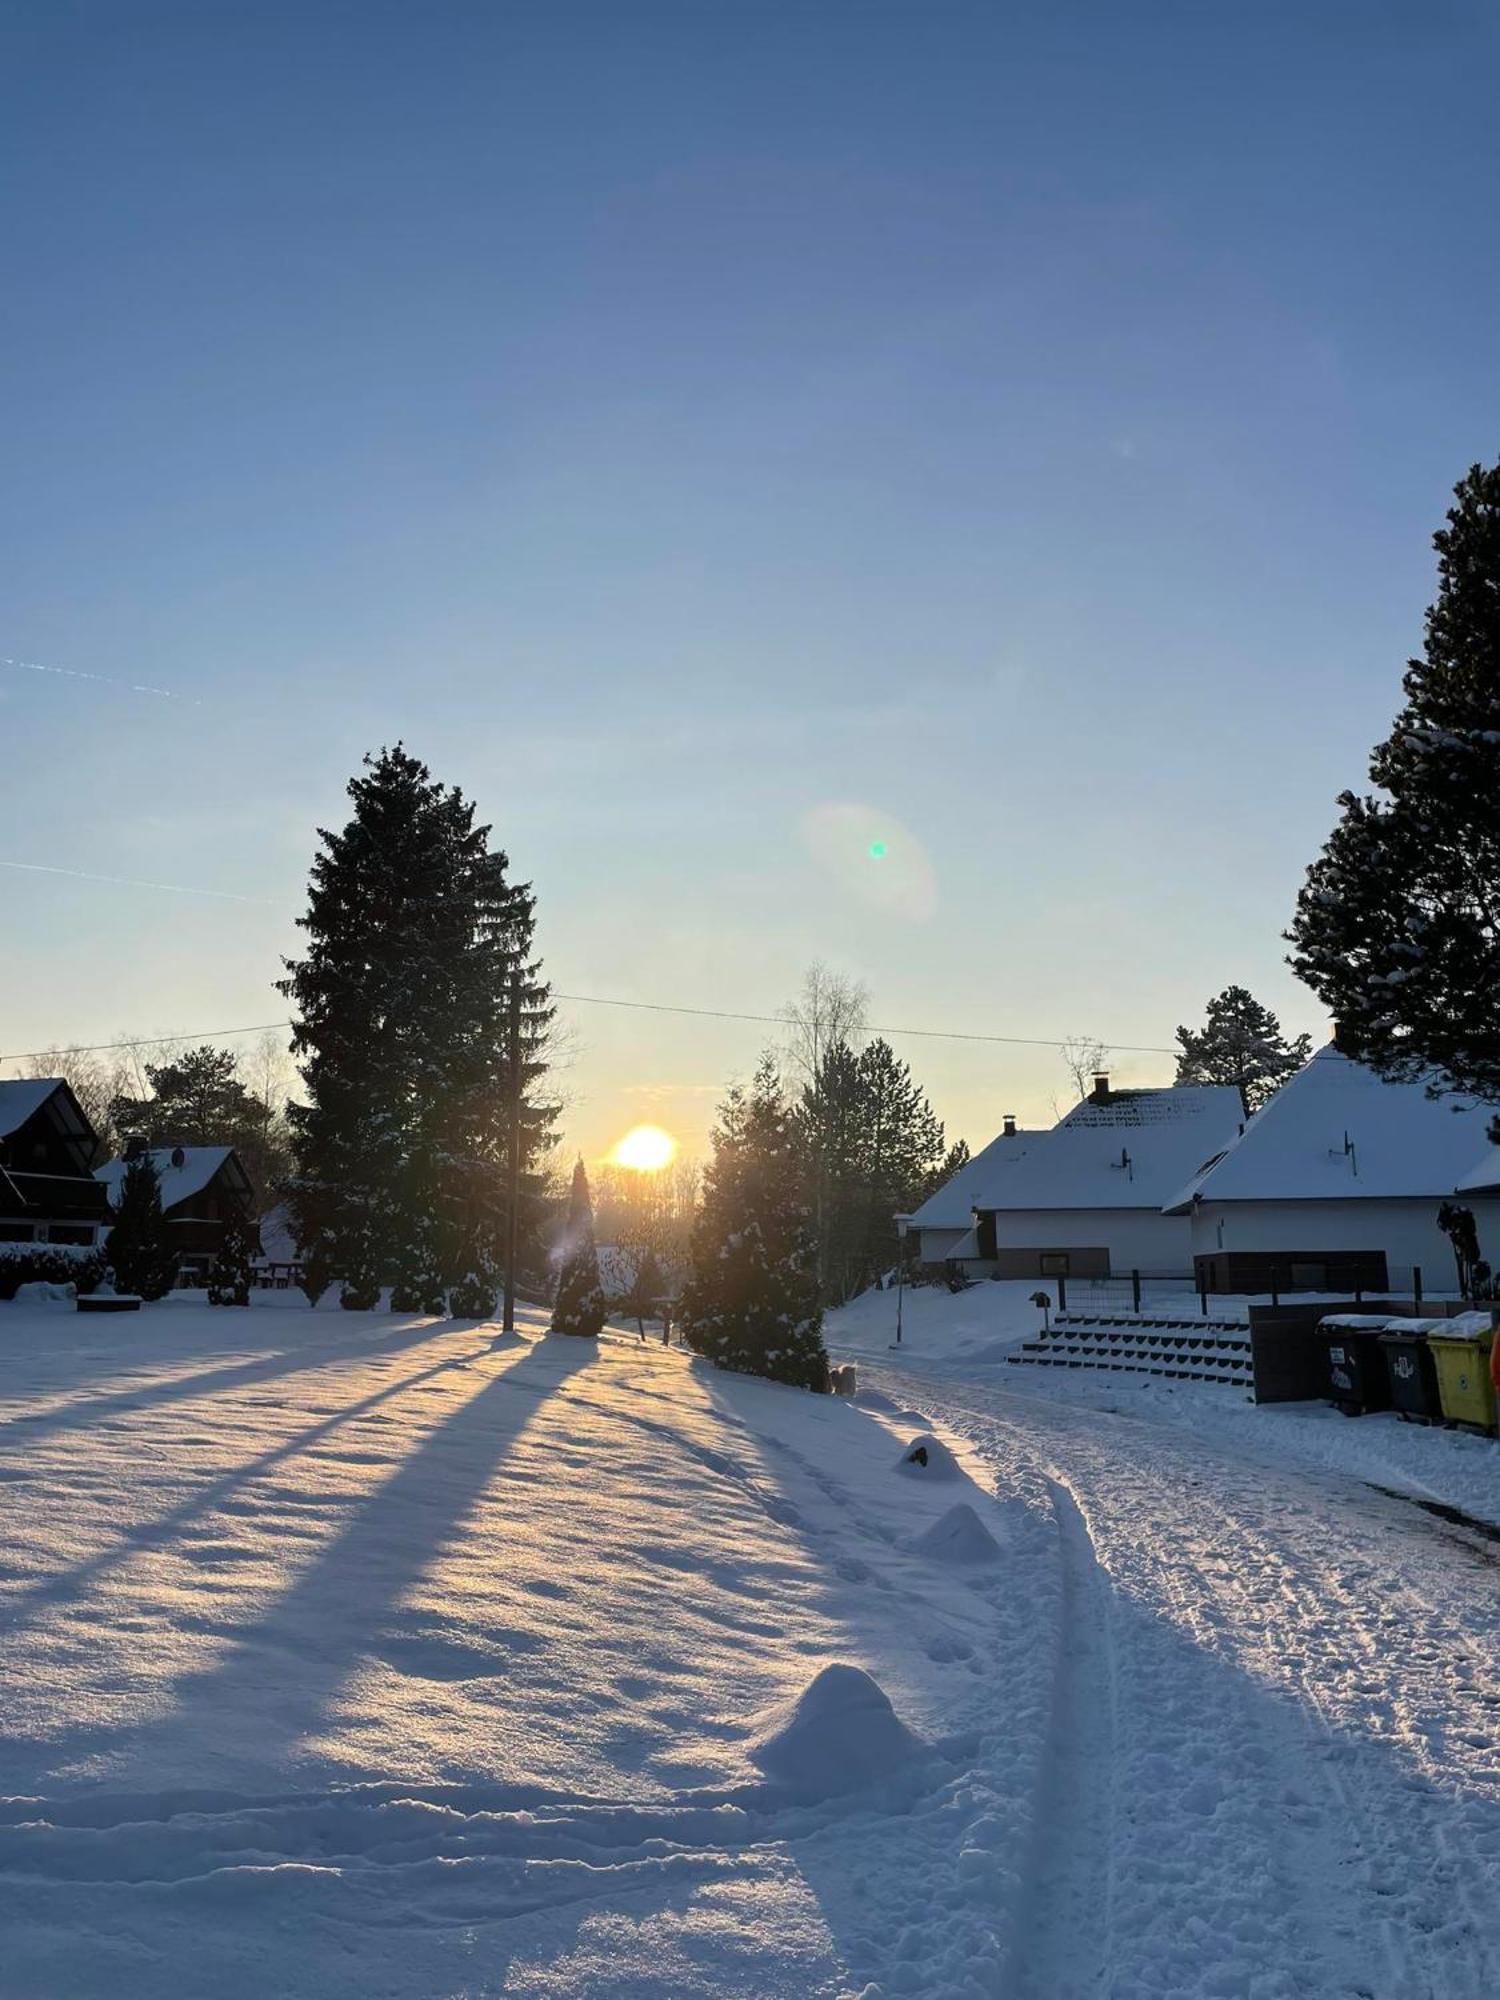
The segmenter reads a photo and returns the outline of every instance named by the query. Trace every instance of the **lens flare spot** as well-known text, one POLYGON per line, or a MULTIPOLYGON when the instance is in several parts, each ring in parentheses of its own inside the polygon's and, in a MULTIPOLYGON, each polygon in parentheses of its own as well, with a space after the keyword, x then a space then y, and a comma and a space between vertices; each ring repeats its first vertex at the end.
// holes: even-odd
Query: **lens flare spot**
POLYGON ((876 840, 870 844, 869 852, 872 859, 878 861, 884 859, 887 853, 887 844, 882 840, 876 840))
POLYGON ((931 918, 937 908, 937 886, 934 868, 917 836, 883 807, 849 801, 825 803, 814 808, 802 819, 803 843, 819 867, 850 899, 899 919, 920 922, 931 918))

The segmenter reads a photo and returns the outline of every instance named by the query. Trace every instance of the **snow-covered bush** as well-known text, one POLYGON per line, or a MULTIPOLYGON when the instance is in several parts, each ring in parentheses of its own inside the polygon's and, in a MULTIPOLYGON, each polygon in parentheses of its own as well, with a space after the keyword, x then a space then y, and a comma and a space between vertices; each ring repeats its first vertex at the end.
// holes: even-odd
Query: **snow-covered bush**
POLYGON ((19 1285, 38 1282, 61 1284, 73 1283, 82 1291, 93 1290, 103 1273, 106 1261, 99 1250, 85 1246, 22 1243, 18 1244, 0 1244, 0 1301, 13 1299, 19 1285))

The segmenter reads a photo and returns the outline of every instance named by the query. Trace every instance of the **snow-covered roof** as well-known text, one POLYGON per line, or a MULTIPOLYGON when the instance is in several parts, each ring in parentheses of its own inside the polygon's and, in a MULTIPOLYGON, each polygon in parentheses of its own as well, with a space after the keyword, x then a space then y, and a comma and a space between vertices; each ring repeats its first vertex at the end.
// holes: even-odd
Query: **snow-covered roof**
POLYGON ((1234 1085, 1185 1085, 1165 1088, 1114 1091, 1105 1099, 1088 1098, 1073 1108, 1049 1133, 1035 1137, 1015 1169, 996 1182, 976 1204, 984 1210, 1159 1209, 1184 1180, 1236 1138, 1244 1115, 1241 1095, 1234 1085))
MULTIPOLYGON (((233 1149, 226 1146, 191 1146, 152 1149, 150 1154, 160 1179, 160 1202, 163 1210, 169 1210, 203 1190, 233 1155, 233 1149), (180 1154, 181 1164, 174 1164, 180 1154)), ((114 1160, 96 1169, 96 1177, 106 1184, 112 1205, 116 1202, 127 1164, 124 1160, 114 1160)))
POLYGON ((1500 1193, 1500 1147, 1491 1146, 1486 1151, 1476 1166, 1459 1178, 1456 1184, 1457 1191, 1472 1194, 1487 1194, 1500 1193))
POLYGON ((1387 1082, 1331 1045, 1319 1051, 1248 1123, 1242 1137, 1204 1171, 1188 1181, 1164 1205, 1169 1213, 1182 1212, 1199 1198, 1206 1202, 1342 1199, 1442 1198, 1453 1194, 1484 1152, 1493 1108, 1464 1095, 1429 1096, 1424 1082, 1387 1082))
POLYGON ((967 1162, 908 1218, 909 1229, 970 1228, 974 1211, 992 1191, 1005 1184, 1005 1176, 1024 1155, 1028 1147, 1046 1135, 1033 1131, 1017 1131, 1000 1135, 967 1162))
POLYGON ((56 1078, 0 1080, 0 1139, 6 1138, 19 1129, 62 1084, 63 1079, 56 1078))

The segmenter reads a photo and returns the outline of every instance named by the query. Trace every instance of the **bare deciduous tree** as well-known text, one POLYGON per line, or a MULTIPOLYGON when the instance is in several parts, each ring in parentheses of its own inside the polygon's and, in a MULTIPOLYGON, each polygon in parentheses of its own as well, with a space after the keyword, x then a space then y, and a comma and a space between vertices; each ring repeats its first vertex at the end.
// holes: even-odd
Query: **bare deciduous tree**
POLYGON ((805 974, 800 992, 781 1014, 790 1031, 787 1043, 788 1066, 806 1086, 815 1085, 830 1050, 840 1045, 857 1046, 865 1031, 870 993, 863 982, 831 970, 822 961, 814 961, 805 974))
POLYGON ((1090 1094, 1094 1076, 1108 1068, 1109 1046, 1089 1037, 1071 1036, 1059 1044, 1059 1051, 1079 1102, 1090 1094))

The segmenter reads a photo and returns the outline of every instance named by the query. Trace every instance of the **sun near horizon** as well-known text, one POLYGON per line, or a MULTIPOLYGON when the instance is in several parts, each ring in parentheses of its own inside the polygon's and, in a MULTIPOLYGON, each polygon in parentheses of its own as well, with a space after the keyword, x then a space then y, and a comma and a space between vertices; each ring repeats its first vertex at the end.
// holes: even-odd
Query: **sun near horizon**
POLYGON ((609 1156, 610 1163, 643 1172, 659 1171, 670 1165, 678 1149, 678 1141, 663 1128, 652 1124, 642 1124, 633 1128, 618 1141, 609 1156))

